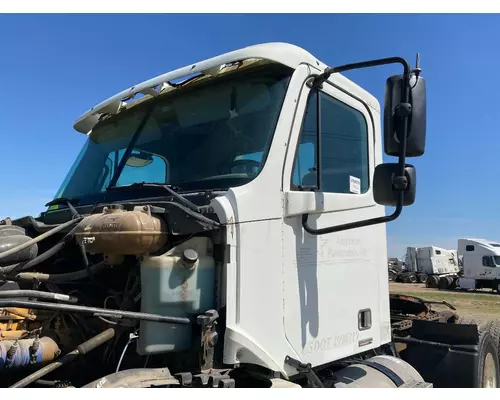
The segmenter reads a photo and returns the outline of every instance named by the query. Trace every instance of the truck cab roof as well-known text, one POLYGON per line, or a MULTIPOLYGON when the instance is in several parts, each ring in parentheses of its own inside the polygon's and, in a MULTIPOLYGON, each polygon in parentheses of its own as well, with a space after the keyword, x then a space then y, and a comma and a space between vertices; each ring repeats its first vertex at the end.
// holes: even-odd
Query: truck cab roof
MULTIPOLYGON (((88 110, 79 117, 74 124, 74 129, 85 134, 89 134, 94 126, 99 122, 101 116, 108 114, 116 114, 124 109, 128 101, 142 94, 146 99, 140 101, 146 101, 164 93, 167 89, 174 89, 168 82, 191 77, 197 74, 215 76, 227 65, 247 60, 265 60, 269 62, 278 63, 296 70, 301 65, 307 65, 313 69, 312 73, 322 73, 327 66, 307 51, 297 46, 286 43, 265 43, 247 47, 227 53, 202 61, 191 64, 132 86, 110 97, 88 110)), ((379 112, 380 108, 379 102, 375 97, 347 78, 339 74, 334 74, 328 79, 333 83, 364 99, 370 107, 379 112)))

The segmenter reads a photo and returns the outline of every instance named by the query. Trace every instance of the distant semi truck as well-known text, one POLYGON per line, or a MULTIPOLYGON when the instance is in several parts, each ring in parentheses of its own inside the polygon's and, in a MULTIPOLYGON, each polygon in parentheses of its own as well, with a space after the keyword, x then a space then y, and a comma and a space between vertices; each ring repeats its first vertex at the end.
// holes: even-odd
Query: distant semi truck
POLYGON ((463 273, 457 282, 460 289, 468 290, 473 289, 491 289, 500 293, 500 243, 484 239, 458 239, 458 252, 462 257, 463 269, 463 273))
POLYGON ((425 283, 427 287, 444 289, 456 286, 459 275, 460 269, 458 252, 455 250, 448 250, 434 246, 426 247, 407 247, 403 266, 401 270, 391 277, 391 269, 389 273, 389 279, 399 282, 408 283, 425 283))

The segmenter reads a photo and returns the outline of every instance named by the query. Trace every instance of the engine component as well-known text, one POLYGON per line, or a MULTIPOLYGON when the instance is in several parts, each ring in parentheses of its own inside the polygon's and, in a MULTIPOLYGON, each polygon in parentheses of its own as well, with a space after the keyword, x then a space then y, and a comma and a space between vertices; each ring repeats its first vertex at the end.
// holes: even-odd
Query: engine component
POLYGON ((73 360, 80 355, 84 355, 111 339, 115 336, 115 329, 110 328, 81 344, 75 349, 62 357, 57 361, 50 364, 44 367, 10 386, 10 388, 19 388, 24 387, 36 381, 51 372, 73 360))
MULTIPOLYGON (((141 263, 141 284, 142 288, 141 307, 141 312, 163 315, 172 315, 180 317, 203 313, 207 310, 214 308, 215 296, 215 262, 213 256, 213 245, 210 239, 205 237, 194 237, 171 249, 165 254, 154 257, 145 257, 141 263)), ((165 325, 147 321, 141 321, 137 352, 144 355, 186 350, 191 348, 191 326, 165 325)))
POLYGON ((0 307, 25 307, 31 309, 48 310, 78 313, 104 317, 111 317, 135 320, 144 320, 162 323, 179 324, 190 324, 191 320, 187 318, 172 316, 174 317, 157 314, 152 314, 141 312, 126 311, 102 308, 90 307, 71 304, 66 304, 52 303, 37 301, 16 300, 6 299, 0 299, 0 307))
POLYGON ((80 223, 80 229, 76 234, 88 253, 94 254, 117 255, 143 255, 157 252, 166 245, 168 237, 166 224, 162 219, 151 214, 149 207, 137 207, 132 211, 126 211, 117 206, 103 209, 103 213, 90 215, 80 223))
POLYGON ((109 267, 107 263, 101 262, 89 267, 89 270, 85 269, 74 272, 57 274, 46 274, 42 273, 30 272, 20 273, 16 275, 15 280, 23 280, 32 281, 35 279, 41 282, 69 282, 87 278, 89 274, 94 274, 99 272, 103 269, 109 267))
MULTIPOLYGON (((26 254, 22 251, 25 250, 30 249, 39 242, 71 226, 80 222, 83 218, 79 217, 57 226, 46 232, 32 239, 26 236, 15 235, 6 237, 5 239, 0 240, 0 265, 7 265, 19 262, 18 259, 24 258, 17 253, 26 254), (23 239, 15 239, 19 241, 13 245, 8 239, 13 240, 13 237, 23 237, 23 239)), ((32 258, 27 258, 27 260, 34 258, 38 251, 38 247, 32 258)), ((11 229, 12 225, 3 225, 11 229)))
POLYGON ((32 239, 19 230, 10 228, 12 226, 7 226, 8 229, 4 229, 0 231, 0 266, 6 266, 32 260, 38 255, 38 247, 36 243, 25 247, 18 251, 14 252, 9 252, 12 250, 24 245, 32 240, 32 239))
POLYGON ((29 309, 21 308, 6 308, 1 310, 0 311, 0 340, 7 339, 15 340, 23 336, 27 333, 26 326, 26 320, 31 320, 37 318, 29 313, 29 309))
POLYGON ((49 337, 43 337, 39 338, 14 340, 8 340, 0 341, 0 369, 18 368, 36 364, 46 363, 54 360, 60 353, 59 347, 54 340, 49 337))
POLYGON ((22 265, 18 268, 14 268, 18 271, 21 270, 26 270, 31 269, 52 257, 60 251, 69 243, 73 240, 75 235, 75 231, 78 229, 78 225, 73 228, 70 232, 63 237, 60 242, 55 245, 48 250, 32 259, 28 262, 22 265))
POLYGON ((19 226, 13 225, 0 225, 0 237, 14 236, 19 235, 25 235, 25 229, 19 226))
POLYGON ((76 297, 63 294, 47 292, 31 290, 11 290, 7 291, 0 291, 0 299, 5 298, 18 298, 25 297, 32 298, 47 299, 63 301, 68 302, 75 303, 79 300, 76 297))

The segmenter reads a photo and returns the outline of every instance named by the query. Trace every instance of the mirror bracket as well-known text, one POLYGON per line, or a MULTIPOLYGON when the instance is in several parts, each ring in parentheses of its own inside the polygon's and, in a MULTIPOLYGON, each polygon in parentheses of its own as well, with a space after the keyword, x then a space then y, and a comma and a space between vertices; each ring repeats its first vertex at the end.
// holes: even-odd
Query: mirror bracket
MULTIPOLYGON (((331 233, 378 224, 392 221, 399 217, 402 211, 404 204, 404 192, 408 184, 405 174, 406 162, 405 164, 409 119, 412 109, 410 97, 410 80, 412 71, 407 60, 399 57, 386 58, 326 68, 324 72, 316 76, 310 85, 317 89, 322 88, 323 83, 334 73, 339 73, 350 70, 393 64, 401 64, 404 70, 403 75, 403 82, 401 88, 401 99, 399 104, 395 108, 395 112, 402 120, 402 124, 396 132, 400 138, 399 145, 398 163, 399 173, 394 178, 393 183, 394 187, 398 192, 398 198, 395 210, 391 215, 363 220, 335 226, 318 229, 311 228, 308 224, 308 214, 302 214, 302 225, 305 231, 313 235, 319 235, 331 233)), ((415 72, 420 74, 420 69, 418 64, 415 72)))
POLYGON ((402 102, 395 107, 395 112, 398 117, 405 118, 409 117, 411 114, 412 109, 412 105, 410 103, 406 103, 402 102))
POLYGON ((393 181, 393 185, 396 190, 401 191, 405 191, 408 185, 408 180, 406 176, 396 176, 393 181))

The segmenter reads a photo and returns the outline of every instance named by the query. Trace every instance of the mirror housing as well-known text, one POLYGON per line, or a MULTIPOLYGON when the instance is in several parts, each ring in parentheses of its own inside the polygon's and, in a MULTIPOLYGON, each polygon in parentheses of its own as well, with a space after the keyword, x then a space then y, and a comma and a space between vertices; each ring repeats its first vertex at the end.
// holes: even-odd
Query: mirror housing
MULTIPOLYGON (((424 78, 419 75, 410 75, 410 97, 411 113, 408 118, 408 128, 406 152, 405 157, 418 157, 424 154, 425 150, 426 128, 426 86, 424 78)), ((403 82, 403 75, 398 75, 387 78, 384 106, 384 150, 387 155, 392 156, 399 156, 400 146, 398 138, 403 132, 402 118, 396 115, 396 108, 405 100, 401 98, 401 93, 403 82)))
POLYGON ((132 167, 144 167, 150 164, 154 161, 152 156, 148 154, 140 152, 138 153, 134 153, 129 156, 126 162, 126 165, 132 167))
MULTIPOLYGON (((397 205, 400 192, 394 187, 394 178, 400 174, 399 164, 395 163, 385 163, 383 164, 379 164, 376 168, 375 167, 373 189, 375 203, 385 206, 395 206, 397 205)), ((407 181, 407 186, 404 192, 403 206, 408 206, 414 204, 416 193, 416 169, 411 165, 407 164, 405 168, 405 174, 407 181)))

